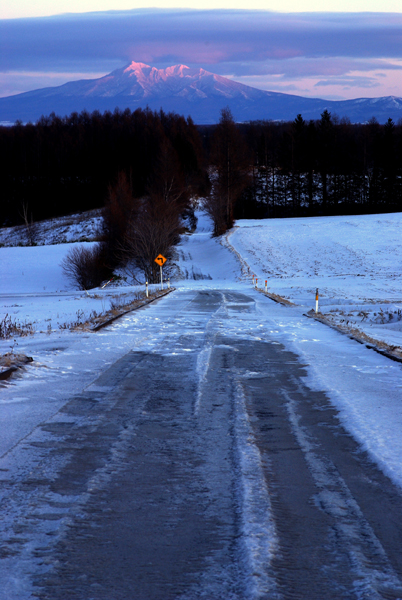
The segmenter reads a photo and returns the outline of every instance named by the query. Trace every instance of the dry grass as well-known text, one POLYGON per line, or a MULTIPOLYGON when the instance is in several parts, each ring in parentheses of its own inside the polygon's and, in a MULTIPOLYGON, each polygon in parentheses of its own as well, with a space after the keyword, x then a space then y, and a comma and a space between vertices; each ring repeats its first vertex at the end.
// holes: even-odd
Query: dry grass
POLYGON ((33 361, 33 359, 23 354, 17 354, 13 352, 8 352, 0 357, 0 367, 8 368, 13 367, 19 367, 24 365, 33 361))
MULTIPOLYGON (((145 292, 138 292, 136 297, 126 302, 120 297, 115 297, 111 302, 111 309, 101 314, 93 312, 88 319, 84 320, 82 311, 78 311, 76 321, 61 326, 62 329, 69 329, 73 331, 95 331, 118 318, 140 307, 145 305, 151 301, 165 295, 170 290, 158 291, 149 294, 149 298, 147 298, 145 292)), ((171 292, 175 288, 170 288, 171 292)))
POLYGON ((33 324, 26 322, 22 323, 16 320, 13 320, 7 313, 4 318, 0 322, 0 339, 9 339, 18 336, 23 336, 32 335, 34 332, 33 324))
POLYGON ((257 291, 262 293, 266 296, 270 298, 272 300, 283 305, 291 306, 295 306, 296 305, 289 300, 274 293, 270 292, 265 292, 265 290, 259 288, 255 288, 257 291))
POLYGON ((27 364, 33 362, 33 359, 23 354, 17 354, 12 351, 0 356, 0 381, 8 380, 16 370, 23 368, 27 364))

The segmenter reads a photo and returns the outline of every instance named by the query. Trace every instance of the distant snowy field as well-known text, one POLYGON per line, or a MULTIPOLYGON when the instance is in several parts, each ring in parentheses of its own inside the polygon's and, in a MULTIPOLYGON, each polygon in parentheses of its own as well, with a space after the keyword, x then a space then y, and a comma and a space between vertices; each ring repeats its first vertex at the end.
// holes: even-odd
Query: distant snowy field
POLYGON ((371 336, 398 346, 402 346, 402 213, 394 214, 263 220, 242 220, 237 222, 234 231, 228 235, 228 241, 247 263, 252 274, 257 275, 259 287, 264 287, 266 279, 269 290, 309 309, 315 307, 315 291, 319 288, 319 308, 321 312, 331 314, 336 322, 357 326, 371 336))
POLYGON ((309 301, 318 287, 323 298, 344 301, 372 300, 377 301, 401 299, 402 249, 402 213, 382 215, 363 215, 290 219, 258 220, 241 220, 236 223, 237 228, 230 237, 230 241, 245 258, 257 275, 268 280, 269 288, 303 304, 309 301))

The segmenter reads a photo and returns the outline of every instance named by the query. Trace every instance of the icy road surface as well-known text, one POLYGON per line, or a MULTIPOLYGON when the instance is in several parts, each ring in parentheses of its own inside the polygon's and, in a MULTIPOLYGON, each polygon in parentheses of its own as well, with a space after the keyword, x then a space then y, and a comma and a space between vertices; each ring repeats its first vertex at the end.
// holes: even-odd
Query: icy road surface
POLYGON ((133 600, 364 599, 402 598, 402 506, 399 439, 401 390, 397 385, 400 366, 307 319, 298 308, 284 308, 240 284, 234 289, 194 287, 178 291, 95 335, 100 353, 110 360, 113 341, 120 344, 120 352, 94 381, 89 372, 100 368, 87 337, 67 340, 54 361, 52 378, 29 380, 25 377, 3 391, 1 404, 3 428, 0 479, 2 515, 0 530, 0 599, 5 600, 133 600), (76 373, 55 368, 70 357, 76 373), (17 406, 26 417, 15 429, 17 406), (81 353, 87 369, 79 371, 77 360, 81 353), (52 396, 43 400, 53 380, 52 396))

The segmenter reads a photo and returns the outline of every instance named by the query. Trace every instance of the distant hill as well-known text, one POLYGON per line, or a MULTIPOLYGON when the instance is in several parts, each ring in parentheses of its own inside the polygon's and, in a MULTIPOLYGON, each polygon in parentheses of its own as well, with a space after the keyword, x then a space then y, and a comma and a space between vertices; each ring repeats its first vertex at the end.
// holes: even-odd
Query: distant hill
POLYGON ((391 117, 395 122, 402 117, 402 98, 392 96, 377 98, 363 98, 341 101, 330 101, 261 90, 241 84, 202 69, 192 69, 184 65, 176 65, 163 70, 140 63, 133 63, 98 79, 75 81, 56 87, 41 89, 0 99, 0 122, 33 121, 54 112, 62 117, 74 111, 80 112, 85 109, 90 112, 97 110, 132 109, 148 107, 153 110, 173 111, 186 116, 190 115, 197 124, 215 123, 219 120, 221 108, 229 106, 236 121, 241 122, 253 120, 293 120, 300 112, 305 120, 320 118, 321 113, 326 109, 340 117, 347 117, 353 122, 366 122, 375 116, 381 124, 391 117))

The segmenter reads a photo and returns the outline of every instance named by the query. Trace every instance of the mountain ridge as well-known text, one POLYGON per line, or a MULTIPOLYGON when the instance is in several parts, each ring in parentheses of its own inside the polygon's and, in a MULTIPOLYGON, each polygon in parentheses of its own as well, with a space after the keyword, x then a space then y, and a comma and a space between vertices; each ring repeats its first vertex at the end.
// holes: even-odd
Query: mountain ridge
POLYGON ((30 91, 0 99, 0 122, 20 120, 25 122, 38 120, 42 116, 54 112, 61 116, 84 110, 92 111, 97 110, 132 109, 148 107, 153 110, 173 111, 191 117, 198 124, 215 123, 219 120, 221 108, 229 106, 236 121, 265 120, 293 120, 300 112, 305 119, 318 119, 325 109, 341 117, 347 117, 353 122, 365 122, 374 117, 380 122, 384 122, 389 118, 396 120, 402 118, 402 98, 393 96, 336 101, 330 101, 317 98, 309 98, 278 92, 266 91, 239 83, 201 68, 192 68, 182 64, 161 69, 142 63, 133 61, 127 65, 97 79, 72 81, 59 86, 30 91))

